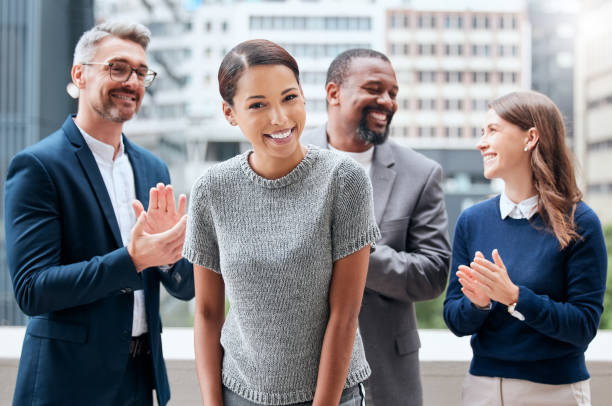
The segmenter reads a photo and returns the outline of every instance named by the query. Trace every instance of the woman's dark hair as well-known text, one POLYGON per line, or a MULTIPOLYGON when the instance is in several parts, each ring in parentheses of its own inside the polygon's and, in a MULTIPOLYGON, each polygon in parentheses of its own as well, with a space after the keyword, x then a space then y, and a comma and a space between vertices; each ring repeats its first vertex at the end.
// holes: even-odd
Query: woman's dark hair
POLYGON ((296 61, 284 48, 273 42, 261 39, 256 39, 243 42, 234 47, 224 58, 220 66, 218 74, 219 88, 220 94, 224 101, 233 107, 233 99, 235 95, 237 83, 244 71, 251 66, 264 65, 283 65, 289 68, 293 73, 299 85, 299 69, 296 61))
POLYGON ((568 244, 579 237, 574 220, 574 215, 577 203, 581 200, 582 194, 577 185, 571 155, 565 143, 565 129, 561 113, 553 101, 543 94, 533 91, 512 92, 493 101, 489 105, 501 118, 519 127, 524 131, 534 128, 538 131, 539 139, 531 153, 530 165, 533 173, 533 183, 538 196, 538 211, 546 226, 550 228, 558 240, 561 248, 565 248, 568 244))

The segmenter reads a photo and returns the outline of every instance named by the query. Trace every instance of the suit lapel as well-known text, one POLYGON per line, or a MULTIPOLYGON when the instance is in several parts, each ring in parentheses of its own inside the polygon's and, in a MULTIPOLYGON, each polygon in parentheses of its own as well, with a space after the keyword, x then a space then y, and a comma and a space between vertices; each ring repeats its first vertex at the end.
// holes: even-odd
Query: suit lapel
POLYGON ((387 204, 393 185, 396 175, 396 171, 392 168, 395 163, 391 147, 388 143, 384 143, 375 147, 371 170, 371 179, 373 190, 375 216, 378 226, 381 223, 383 214, 387 204))
POLYGON ((70 115, 62 127, 62 128, 67 137, 76 148, 75 153, 86 175, 99 203, 105 218, 112 232, 114 239, 119 247, 123 246, 122 240, 118 224, 107 189, 94 157, 79 130, 74 123, 70 115))
POLYGON ((134 180, 136 197, 143 205, 146 211, 148 206, 149 196, 148 190, 151 185, 147 180, 147 172, 145 167, 145 163, 140 154, 133 146, 127 137, 123 136, 124 147, 131 165, 134 176, 134 180))

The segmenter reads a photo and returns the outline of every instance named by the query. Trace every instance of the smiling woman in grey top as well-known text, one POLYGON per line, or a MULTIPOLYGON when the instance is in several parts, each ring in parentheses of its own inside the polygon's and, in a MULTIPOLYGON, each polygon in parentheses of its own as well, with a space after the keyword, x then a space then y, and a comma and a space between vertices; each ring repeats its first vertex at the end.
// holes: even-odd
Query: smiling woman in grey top
MULTIPOLYGON (((247 64, 233 79, 233 88, 223 74, 228 71, 223 63, 219 74, 226 116, 230 124, 239 125, 253 146, 253 150, 211 167, 193 185, 184 256, 196 265, 196 314, 195 321, 196 361, 203 400, 207 404, 232 405, 224 391, 229 390, 249 404, 287 405, 306 401, 316 405, 337 405, 343 392, 365 380, 370 373, 357 327, 357 318, 364 286, 370 246, 380 237, 374 218, 371 185, 363 169, 349 158, 313 147, 305 148, 298 142, 305 120, 303 97, 299 84, 297 68, 282 62, 260 63, 247 64), (223 317, 224 289, 229 298, 230 310, 224 322, 223 317), (229 86, 234 93, 229 96, 223 93, 229 86)), ((261 39, 240 44, 225 57, 243 63, 254 53, 290 55, 277 45, 261 39)))

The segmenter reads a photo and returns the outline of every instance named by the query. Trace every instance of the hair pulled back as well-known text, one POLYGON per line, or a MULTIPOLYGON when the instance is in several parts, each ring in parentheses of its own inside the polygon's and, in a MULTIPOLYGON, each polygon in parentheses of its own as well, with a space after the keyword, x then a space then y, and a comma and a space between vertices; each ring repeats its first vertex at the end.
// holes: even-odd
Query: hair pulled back
POLYGON ((233 100, 237 90, 237 83, 245 70, 250 67, 261 65, 283 65, 289 68, 293 73, 299 85, 299 69, 296 61, 284 48, 273 42, 262 39, 256 39, 243 42, 234 47, 224 58, 220 66, 218 74, 219 89, 222 99, 233 107, 233 100))

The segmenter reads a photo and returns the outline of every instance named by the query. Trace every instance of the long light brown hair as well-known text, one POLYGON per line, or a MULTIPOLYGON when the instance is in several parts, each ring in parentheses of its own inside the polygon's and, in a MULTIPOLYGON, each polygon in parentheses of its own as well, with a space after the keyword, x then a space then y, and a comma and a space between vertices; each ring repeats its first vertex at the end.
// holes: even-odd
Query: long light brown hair
POLYGON ((577 203, 581 200, 582 194, 577 185, 571 156, 565 142, 565 128, 563 122, 562 114, 552 100, 540 93, 532 91, 522 91, 510 93, 494 100, 489 105, 500 117, 526 131, 532 128, 537 130, 539 139, 531 152, 530 164, 533 176, 533 183, 538 195, 538 212, 545 224, 553 233, 559 241, 561 249, 565 248, 574 240, 580 237, 576 230, 574 215, 577 203))

